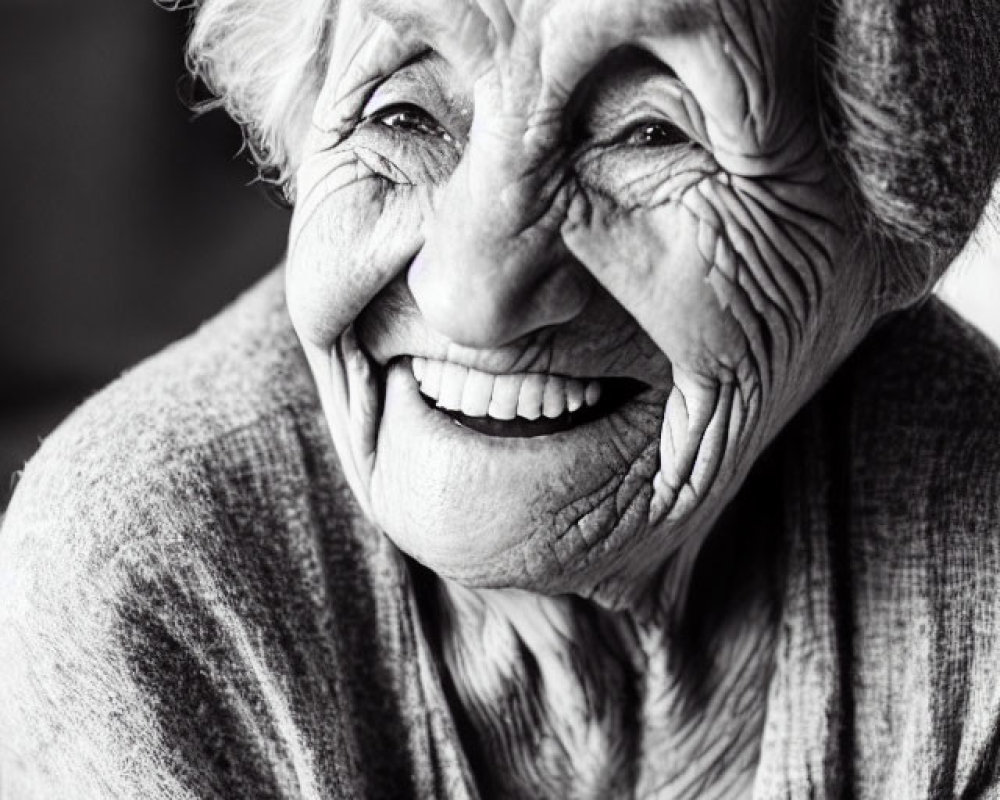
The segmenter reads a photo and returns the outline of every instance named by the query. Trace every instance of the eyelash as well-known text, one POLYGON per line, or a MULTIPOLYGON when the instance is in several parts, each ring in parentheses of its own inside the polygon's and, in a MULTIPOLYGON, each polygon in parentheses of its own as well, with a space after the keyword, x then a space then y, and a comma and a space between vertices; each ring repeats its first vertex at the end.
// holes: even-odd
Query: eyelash
POLYGON ((454 141, 454 137, 426 110, 412 103, 394 103, 371 114, 366 118, 365 122, 380 125, 396 132, 408 134, 439 138, 450 143, 454 141), (408 122, 402 121, 408 114, 416 118, 408 122))
POLYGON ((652 118, 641 120, 631 125, 616 138, 616 143, 638 147, 650 148, 674 146, 687 143, 689 139, 678 127, 663 119, 652 118))

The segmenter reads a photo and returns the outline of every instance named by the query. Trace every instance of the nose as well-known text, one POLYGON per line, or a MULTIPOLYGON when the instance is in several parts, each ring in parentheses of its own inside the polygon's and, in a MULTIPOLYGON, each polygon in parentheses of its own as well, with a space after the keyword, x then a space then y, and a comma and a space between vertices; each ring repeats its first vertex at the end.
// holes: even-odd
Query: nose
POLYGON ((581 313, 593 291, 594 280, 563 244, 560 229, 570 197, 566 182, 559 179, 558 169, 530 151, 523 136, 475 136, 475 128, 462 158, 438 198, 433 215, 426 224, 424 245, 407 273, 410 290, 427 323, 456 343, 479 348, 500 346, 543 327, 565 323, 581 313))

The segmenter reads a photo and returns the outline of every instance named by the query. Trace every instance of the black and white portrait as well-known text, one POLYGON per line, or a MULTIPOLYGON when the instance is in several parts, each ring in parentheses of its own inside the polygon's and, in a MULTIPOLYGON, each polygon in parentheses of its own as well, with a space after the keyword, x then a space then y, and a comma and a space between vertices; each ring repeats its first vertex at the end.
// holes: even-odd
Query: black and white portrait
POLYGON ((991 194, 1000 164, 1000 5, 994 0, 314 0, 9 1, 0 46, 9 191, 0 202, 0 470, 0 800, 223 800, 352 798, 983 799, 1000 796, 1000 253, 991 194))

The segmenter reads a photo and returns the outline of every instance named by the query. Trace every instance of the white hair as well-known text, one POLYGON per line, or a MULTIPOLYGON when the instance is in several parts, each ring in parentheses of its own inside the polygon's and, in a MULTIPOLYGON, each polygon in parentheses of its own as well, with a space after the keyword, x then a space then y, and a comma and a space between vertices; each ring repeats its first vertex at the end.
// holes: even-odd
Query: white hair
POLYGON ((188 64, 192 73, 203 81, 217 99, 205 105, 209 107, 223 107, 245 130, 248 146, 270 179, 280 182, 287 181, 294 166, 293 136, 304 129, 326 70, 329 39, 338 0, 193 0, 160 0, 161 5, 173 8, 194 6, 193 23, 187 49, 188 64))

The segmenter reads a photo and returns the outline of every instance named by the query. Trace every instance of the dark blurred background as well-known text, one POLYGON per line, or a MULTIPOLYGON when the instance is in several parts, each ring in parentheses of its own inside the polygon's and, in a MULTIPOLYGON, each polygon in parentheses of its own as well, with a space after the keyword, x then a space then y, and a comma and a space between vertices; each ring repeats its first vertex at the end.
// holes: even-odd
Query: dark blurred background
POLYGON ((149 0, 0 0, 0 145, 6 189, 0 197, 0 513, 8 501, 12 475, 34 451, 42 437, 81 400, 140 359, 190 331, 275 265, 282 255, 288 214, 272 205, 259 185, 251 186, 256 173, 241 150, 241 134, 221 111, 196 118, 179 97, 190 89, 182 80, 186 14, 161 11, 149 0))

